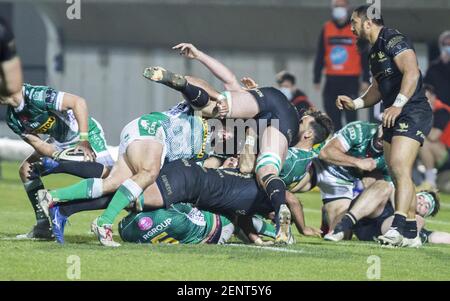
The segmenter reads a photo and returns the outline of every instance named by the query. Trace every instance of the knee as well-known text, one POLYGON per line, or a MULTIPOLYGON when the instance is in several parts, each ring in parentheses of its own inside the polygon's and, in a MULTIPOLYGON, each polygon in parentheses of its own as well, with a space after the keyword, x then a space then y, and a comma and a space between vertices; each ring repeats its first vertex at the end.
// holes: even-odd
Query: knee
POLYGON ((382 180, 377 180, 374 184, 377 190, 377 195, 378 195, 383 199, 388 199, 392 193, 393 192, 393 188, 391 184, 389 182, 382 180))

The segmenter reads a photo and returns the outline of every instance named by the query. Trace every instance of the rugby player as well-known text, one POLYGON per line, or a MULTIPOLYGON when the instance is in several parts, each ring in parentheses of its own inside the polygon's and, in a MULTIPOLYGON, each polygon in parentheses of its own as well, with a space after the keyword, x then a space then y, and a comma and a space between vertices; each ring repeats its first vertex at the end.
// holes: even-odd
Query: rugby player
POLYGON ((17 54, 14 36, 8 24, 4 20, 0 18, 0 97, 9 96, 21 90, 23 82, 23 77, 21 65, 21 61, 17 54))
MULTIPOLYGON (((181 43, 172 48, 179 50, 181 54, 188 58, 197 60, 206 66, 223 84, 226 91, 222 92, 222 97, 215 96, 219 103, 219 111, 227 118, 235 118, 263 120, 267 120, 269 126, 262 131, 260 149, 255 170, 258 181, 270 198, 275 208, 277 229, 277 242, 286 243, 290 240, 290 226, 291 215, 285 203, 286 188, 279 174, 287 155, 288 147, 296 144, 299 139, 299 126, 301 117, 295 108, 283 94, 278 89, 271 87, 258 88, 250 90, 242 87, 234 74, 223 64, 199 50, 191 44, 181 43)), ((184 93, 186 87, 193 90, 196 86, 188 85, 182 80, 183 76, 178 75, 159 67, 147 68, 146 77, 153 81, 161 83, 184 93)), ((194 96, 191 102, 196 102, 197 106, 206 105, 210 96, 205 96, 206 91, 200 88, 197 93, 190 92, 194 96), (204 96, 203 101, 198 102, 200 96, 204 96)), ((243 154, 240 159, 253 161, 253 154, 243 154)))
MULTIPOLYGON (((22 89, 10 96, 0 98, 0 104, 8 106, 6 119, 8 126, 35 150, 20 166, 19 173, 29 199, 35 212, 37 223, 28 234, 20 235, 16 238, 24 239, 38 238, 51 239, 51 232, 49 222, 39 206, 36 195, 37 191, 45 188, 39 176, 30 178, 31 165, 42 157, 50 157, 57 158, 62 150, 73 147, 84 154, 86 161, 94 161, 98 162, 85 162, 83 172, 84 174, 89 173, 93 176, 106 176, 113 161, 107 149, 107 145, 101 125, 95 120, 89 117, 86 101, 81 97, 71 94, 58 91, 46 86, 36 86, 24 84, 22 89), (48 135, 48 139, 44 141, 40 135, 48 135)), ((78 175, 79 170, 73 168, 71 174, 78 175)))
POLYGON ((363 108, 372 106, 382 99, 385 109, 383 114, 384 138, 384 152, 395 187, 395 217, 389 230, 379 237, 380 243, 395 246, 401 246, 403 238, 412 239, 417 236, 417 225, 415 217, 416 200, 414 184, 412 178, 412 168, 421 146, 431 130, 432 122, 432 111, 425 95, 422 82, 422 76, 418 66, 417 58, 413 47, 409 39, 397 30, 385 27, 383 19, 379 10, 369 5, 364 5, 354 10, 351 20, 353 33, 360 39, 369 41, 371 48, 369 54, 370 68, 373 75, 373 82, 366 92, 360 97, 354 100, 347 96, 338 96, 336 104, 339 109, 357 110, 363 108))
MULTIPOLYGON (((193 160, 178 160, 164 164, 154 184, 150 185, 143 193, 143 197, 137 196, 136 207, 146 211, 162 208, 169 208, 172 204, 183 203, 192 203, 201 210, 205 210, 227 216, 246 216, 250 218, 255 214, 266 216, 274 211, 272 204, 264 191, 259 188, 256 180, 250 175, 244 175, 235 170, 225 169, 206 169, 200 166, 193 160)), ((66 199, 51 198, 52 190, 46 197, 40 199, 40 203, 47 215, 51 213, 53 203, 65 203, 66 199)), ((304 219, 295 223, 303 226, 299 231, 305 235, 317 235, 319 230, 304 226, 304 219)), ((100 241, 104 246, 120 246, 112 238, 112 231, 105 238, 110 242, 100 241)), ((95 224, 92 230, 95 234, 95 224)))
POLYGON ((362 193, 367 194, 374 193, 389 196, 391 191, 390 183, 391 179, 383 155, 383 132, 382 127, 376 124, 362 121, 357 121, 349 124, 336 133, 334 137, 326 143, 320 152, 318 158, 313 161, 315 178, 317 185, 320 189, 324 205, 324 209, 328 218, 329 226, 332 230, 337 222, 348 209, 350 204, 353 199, 353 189, 357 180, 362 180, 366 190, 362 193))
MULTIPOLYGON (((358 197, 352 204, 349 212, 355 219, 346 219, 347 216, 337 224, 334 230, 325 236, 325 240, 334 241, 339 241, 344 239, 344 233, 353 232, 360 241, 370 241, 377 240, 378 237, 388 231, 394 218, 394 209, 392 200, 390 198, 386 199, 373 195, 370 197, 358 197)), ((433 191, 422 191, 416 194, 417 203, 416 210, 416 220, 420 228, 419 235, 412 239, 404 240, 402 246, 407 247, 420 247, 424 242, 450 244, 450 233, 429 231, 424 228, 425 224, 425 218, 432 216, 433 218, 439 212, 440 206, 439 198, 437 193, 433 191)))

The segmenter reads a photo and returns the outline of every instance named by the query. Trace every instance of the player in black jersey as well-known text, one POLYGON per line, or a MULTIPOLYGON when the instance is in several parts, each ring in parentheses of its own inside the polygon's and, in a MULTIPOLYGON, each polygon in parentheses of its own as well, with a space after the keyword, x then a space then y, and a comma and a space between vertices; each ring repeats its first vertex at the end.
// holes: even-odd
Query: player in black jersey
POLYGON ((373 6, 366 5, 358 8, 352 13, 352 31, 360 39, 368 41, 372 47, 369 54, 370 67, 373 77, 372 85, 361 97, 354 100, 346 96, 339 96, 336 101, 337 108, 342 109, 355 110, 372 106, 382 100, 385 108, 383 116, 384 152, 387 163, 396 188, 395 197, 395 218, 389 231, 379 237, 381 243, 396 246, 404 246, 403 239, 412 240, 417 238, 417 225, 415 217, 416 200, 415 195, 415 188, 412 178, 412 168, 420 148, 431 129, 432 123, 432 111, 425 95, 422 82, 422 76, 418 66, 416 54, 410 40, 397 30, 385 27, 381 13, 373 6))
POLYGON ((0 98, 6 97, 11 95, 21 90, 23 78, 20 59, 17 55, 16 50, 14 36, 9 26, 6 21, 0 18, 0 98))

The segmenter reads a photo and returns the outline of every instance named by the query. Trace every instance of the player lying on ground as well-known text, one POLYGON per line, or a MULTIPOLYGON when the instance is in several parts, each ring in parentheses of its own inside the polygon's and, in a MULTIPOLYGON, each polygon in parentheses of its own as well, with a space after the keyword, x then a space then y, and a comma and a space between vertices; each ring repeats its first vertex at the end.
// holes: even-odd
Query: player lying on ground
POLYGON ((353 199, 353 190, 356 181, 361 180, 366 190, 364 193, 369 193, 376 191, 388 197, 391 190, 389 185, 390 179, 388 170, 384 160, 382 138, 383 133, 382 127, 372 123, 357 121, 347 125, 338 132, 335 135, 320 151, 319 159, 313 160, 315 180, 321 192, 325 212, 328 218, 331 231, 348 209, 350 204, 353 199))
MULTIPOLYGON (((242 87, 232 72, 220 62, 200 51, 191 44, 182 43, 173 48, 180 50, 181 54, 192 59, 196 59, 206 66, 223 84, 226 91, 222 93, 226 101, 222 102, 222 111, 227 118, 237 118, 261 120, 267 120, 269 125, 260 135, 262 137, 260 150, 255 171, 259 182, 269 196, 276 212, 277 230, 277 241, 287 243, 290 238, 290 213, 286 205, 285 194, 286 189, 283 182, 279 177, 279 173, 286 158, 288 147, 296 144, 298 139, 300 116, 296 109, 278 89, 271 87, 264 87, 259 89, 249 90, 242 87)), ((146 75, 150 79, 182 92, 186 87, 185 81, 179 79, 184 77, 172 73, 159 67, 148 68, 146 75)), ((203 102, 199 103, 197 95, 204 95, 205 91, 200 88, 198 93, 193 93, 194 97, 191 102, 195 101, 197 108, 207 104, 209 97, 205 97, 203 102)), ((244 156, 241 160, 247 160, 244 156)), ((189 89, 194 88, 189 85, 189 89)))
POLYGON ((360 39, 368 41, 371 46, 369 57, 371 72, 373 76, 373 83, 362 96, 354 100, 346 96, 339 96, 335 103, 339 109, 355 110, 374 105, 382 100, 385 108, 383 115, 384 152, 395 187, 395 216, 391 229, 380 238, 380 243, 397 246, 403 245, 402 238, 413 239, 417 236, 417 225, 415 215, 415 189, 412 177, 413 165, 426 136, 428 136, 432 126, 432 111, 425 95, 421 73, 418 64, 417 56, 410 40, 397 30, 385 27, 381 12, 370 4, 358 7, 353 13, 351 20, 353 33, 360 39))
MULTIPOLYGON (((267 215, 274 211, 273 207, 265 192, 259 188, 256 180, 250 175, 244 175, 235 170, 225 169, 206 169, 198 165, 192 160, 178 160, 165 164, 155 182, 145 190, 142 197, 138 196, 137 207, 146 210, 162 208, 169 208, 172 204, 181 203, 191 203, 200 209, 228 216, 245 216, 249 219, 256 214, 267 215)), ((82 198, 73 196, 69 189, 62 189, 48 193, 42 190, 40 202, 47 214, 53 202, 61 202, 79 199, 82 198)), ((306 235, 317 235, 321 232, 316 229, 305 226, 302 212, 301 219, 295 223, 301 227, 300 232, 306 235)), ((107 231, 100 241, 105 246, 118 246, 119 244, 113 241, 111 229, 107 227, 107 231)), ((118 212, 125 207, 115 209, 114 198, 109 205, 107 211, 111 207, 118 212)))
MULTIPOLYGON (((325 236, 325 240, 338 241, 351 236, 347 234, 352 231, 360 241, 369 241, 378 240, 378 237, 387 232, 391 226, 394 218, 394 210, 392 198, 387 199, 373 195, 370 196, 361 196, 355 199, 352 203, 351 208, 337 225, 334 230, 325 236)), ((416 212, 416 219, 420 233, 413 239, 404 240, 402 247, 420 247, 424 242, 450 244, 450 233, 442 232, 429 231, 424 228, 425 224, 425 218, 432 216, 436 216, 440 208, 440 204, 438 194, 433 191, 423 191, 416 194, 417 201, 416 212)))
POLYGON ((37 191, 44 188, 41 178, 35 176, 30 178, 31 165, 44 156, 57 158, 62 150, 73 147, 84 153, 86 161, 97 161, 89 163, 85 163, 82 169, 76 168, 65 168, 64 172, 84 177, 102 177, 106 176, 113 161, 107 149, 107 145, 101 125, 95 120, 89 117, 86 101, 81 97, 71 94, 57 91, 49 87, 24 84, 22 90, 8 97, 0 97, 0 104, 8 106, 7 113, 7 125, 35 150, 20 166, 19 173, 29 199, 35 212, 37 223, 27 235, 19 235, 18 238, 51 238, 51 230, 47 219, 39 207, 36 197, 37 191), (48 135, 49 139, 45 141, 38 135, 48 135))

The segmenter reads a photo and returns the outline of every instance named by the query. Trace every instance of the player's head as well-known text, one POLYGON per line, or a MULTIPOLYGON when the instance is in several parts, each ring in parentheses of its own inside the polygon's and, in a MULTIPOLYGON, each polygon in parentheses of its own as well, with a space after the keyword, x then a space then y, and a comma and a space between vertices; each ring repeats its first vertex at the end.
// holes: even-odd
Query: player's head
POLYGON ((353 11, 351 18, 351 25, 352 31, 358 38, 363 40, 367 40, 371 32, 375 29, 381 26, 384 26, 384 21, 380 11, 376 6, 368 5, 360 6, 353 11))
POLYGON ((313 145, 321 143, 327 139, 332 133, 334 129, 332 120, 325 114, 320 111, 314 111, 310 110, 310 111, 305 112, 303 116, 300 121, 299 130, 299 134, 300 140, 309 140, 312 146, 313 145))
POLYGON ((427 191, 422 191, 416 194, 417 204, 416 209, 416 213, 424 218, 430 216, 435 216, 438 212, 440 208, 440 201, 438 193, 436 191, 432 191, 426 190, 427 191))
POLYGON ((374 149, 372 150, 378 153, 383 151, 384 142, 383 141, 383 126, 380 124, 378 127, 376 132, 372 139, 370 146, 370 147, 374 149))

